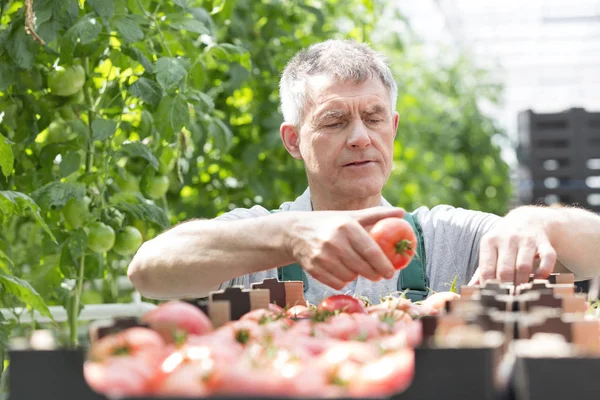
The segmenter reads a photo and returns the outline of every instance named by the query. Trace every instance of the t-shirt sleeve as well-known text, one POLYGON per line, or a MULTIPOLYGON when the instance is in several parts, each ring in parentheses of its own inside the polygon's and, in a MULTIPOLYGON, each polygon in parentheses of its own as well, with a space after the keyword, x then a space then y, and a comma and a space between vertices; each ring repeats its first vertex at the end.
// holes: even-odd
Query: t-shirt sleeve
MULTIPOLYGON (((240 219, 253 218, 270 215, 269 211, 263 207, 257 205, 249 209, 243 208, 237 208, 221 215, 215 218, 215 220, 225 221, 240 220, 240 219)), ((244 286, 245 288, 249 288, 252 282, 260 281, 272 277, 276 277, 276 270, 272 270, 268 271, 261 271, 257 273, 244 275, 221 283, 219 290, 234 286, 244 286)))
POLYGON ((437 291, 446 291, 450 289, 450 284, 457 275, 457 286, 464 285, 468 283, 478 266, 479 258, 479 246, 481 238, 502 218, 494 214, 457 208, 445 205, 441 205, 432 208, 422 207, 414 211, 422 228, 427 261, 427 272, 430 279, 430 286, 437 291))

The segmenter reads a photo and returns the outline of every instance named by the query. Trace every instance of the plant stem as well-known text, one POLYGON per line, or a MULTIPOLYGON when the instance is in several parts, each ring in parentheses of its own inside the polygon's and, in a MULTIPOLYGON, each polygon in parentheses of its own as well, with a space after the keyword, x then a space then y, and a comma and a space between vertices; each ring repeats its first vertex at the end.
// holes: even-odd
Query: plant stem
POLYGON ((78 342, 78 328, 77 324, 79 311, 80 299, 82 291, 83 285, 85 265, 85 255, 82 255, 80 261, 79 266, 78 277, 76 286, 75 291, 72 297, 71 314, 69 319, 70 329, 70 342, 73 347, 77 347, 79 343, 78 342))
MULTIPOLYGON (((90 93, 89 86, 86 84, 83 89, 86 102, 88 106, 88 130, 89 134, 88 143, 88 148, 86 154, 86 174, 91 172, 93 166, 94 158, 94 148, 92 136, 93 136, 92 125, 95 116, 95 112, 93 102, 90 93)), ((89 60, 88 58, 84 58, 84 68, 86 77, 90 77, 89 60)))

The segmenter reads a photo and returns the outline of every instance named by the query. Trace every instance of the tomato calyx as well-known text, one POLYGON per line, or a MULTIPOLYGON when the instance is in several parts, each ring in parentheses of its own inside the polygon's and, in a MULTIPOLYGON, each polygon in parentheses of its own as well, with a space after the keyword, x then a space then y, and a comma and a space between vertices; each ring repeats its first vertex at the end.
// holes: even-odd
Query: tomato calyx
POLYGON ((236 331, 235 336, 236 341, 243 345, 245 345, 250 341, 251 337, 250 331, 246 329, 240 329, 236 331))
POLYGON ((395 248, 397 254, 399 254, 403 255, 408 254, 413 251, 414 251, 411 241, 406 239, 404 239, 396 243, 395 248))

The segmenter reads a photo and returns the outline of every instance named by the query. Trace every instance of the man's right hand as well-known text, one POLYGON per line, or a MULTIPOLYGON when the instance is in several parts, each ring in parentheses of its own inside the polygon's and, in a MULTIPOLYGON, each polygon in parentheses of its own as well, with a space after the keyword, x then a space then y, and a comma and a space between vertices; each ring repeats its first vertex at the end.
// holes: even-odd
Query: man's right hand
POLYGON ((303 214, 290 228, 288 232, 287 248, 292 257, 314 278, 336 290, 340 290, 359 276, 363 276, 372 281, 378 281, 384 278, 388 279, 394 276, 395 271, 391 262, 385 255, 379 246, 369 235, 370 228, 381 219, 393 217, 402 218, 406 212, 401 208, 376 207, 367 209, 354 211, 317 211, 303 214))

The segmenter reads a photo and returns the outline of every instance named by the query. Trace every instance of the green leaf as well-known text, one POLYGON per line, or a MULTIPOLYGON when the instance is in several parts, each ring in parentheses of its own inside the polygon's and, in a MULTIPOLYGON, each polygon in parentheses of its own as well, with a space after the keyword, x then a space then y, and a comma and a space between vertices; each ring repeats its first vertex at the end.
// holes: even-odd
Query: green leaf
POLYGON ((157 130, 163 135, 163 139, 168 140, 172 137, 175 132, 179 132, 183 126, 187 124, 189 120, 189 116, 187 103, 181 95, 163 97, 156 112, 155 118, 157 130))
POLYGON ((0 285, 2 285, 6 291, 16 297, 20 301, 29 307, 31 307, 42 315, 49 318, 53 319, 51 314, 47 306, 42 298, 32 286, 27 282, 23 280, 2 271, 0 271, 0 285))
POLYGON ((111 137, 115 134, 117 128, 117 124, 114 120, 100 119, 95 119, 92 123, 92 139, 94 140, 103 141, 111 137))
POLYGON ((29 70, 33 66, 34 56, 28 47, 32 39, 27 35, 24 29, 19 29, 12 32, 6 44, 6 49, 13 62, 20 68, 29 70))
POLYGON ((157 60, 155 67, 155 73, 159 84, 166 90, 168 90, 176 85, 184 79, 187 73, 186 69, 184 68, 179 60, 175 58, 164 57, 157 60))
POLYGON ((67 31, 66 36, 69 37, 74 45, 79 39, 79 44, 85 45, 93 42, 98 36, 102 31, 102 24, 98 21, 94 15, 89 14, 84 16, 74 25, 67 31))
POLYGON ((187 18, 176 20, 172 20, 169 22, 169 26, 174 29, 179 30, 183 30, 200 34, 210 34, 210 30, 199 20, 187 18))
POLYGON ((144 33, 140 26, 135 18, 128 15, 114 17, 112 21, 115 28, 120 35, 126 43, 131 43, 139 41, 144 38, 144 33))
POLYGON ((13 70, 10 65, 2 62, 0 62, 0 75, 3 79, 0 79, 0 91, 4 91, 10 87, 10 86, 16 82, 15 77, 13 70))
POLYGON ((47 210, 63 207, 71 198, 81 199, 84 197, 86 188, 82 183, 64 182, 55 181, 49 183, 32 193, 32 197, 39 205, 42 209, 47 210))
POLYGON ((215 106, 213 99, 207 94, 203 92, 195 90, 190 92, 190 98, 194 99, 195 100, 202 105, 202 109, 207 112, 209 112, 213 110, 215 106))
POLYGON ((217 118, 212 118, 209 124, 209 131, 213 138, 215 143, 216 147, 223 152, 227 152, 230 148, 233 142, 233 134, 227 125, 221 120, 217 118))
POLYGON ((194 16, 194 17, 205 25, 210 27, 213 25, 213 21, 210 15, 207 10, 201 7, 195 7, 197 8, 192 8, 187 11, 194 16))
POLYGON ((87 1, 95 12, 108 21, 114 14, 114 0, 89 0, 87 1))
POLYGON ((163 96, 163 91, 161 87, 154 81, 145 77, 141 77, 129 87, 129 91, 132 95, 141 99, 145 102, 153 106, 153 108, 157 106, 163 96))
POLYGON ((134 60, 139 62, 144 68, 148 73, 152 74, 154 69, 151 62, 142 51, 134 47, 126 47, 122 49, 122 53, 128 56, 134 60))
POLYGON ((56 239, 43 219, 41 215, 40 208, 30 197, 22 193, 13 191, 0 191, 0 217, 4 217, 13 215, 26 216, 29 212, 42 227, 55 243, 56 239))
POLYGON ((81 164, 81 155, 77 152, 70 152, 63 158, 60 164, 60 172, 62 177, 66 177, 70 175, 78 170, 81 164))
POLYGON ((14 264, 10 258, 0 249, 0 268, 2 270, 9 272, 8 268, 5 266, 8 265, 14 268, 14 264), (4 263, 2 262, 1 261, 5 261, 4 263))
POLYGON ((131 215, 135 218, 152 222, 162 229, 165 229, 169 227, 169 219, 164 209, 160 208, 150 201, 143 198, 122 192, 121 194, 115 195, 112 200, 116 208, 131 215))
POLYGON ((192 85, 195 89, 202 90, 206 84, 207 76, 206 71, 206 67, 202 61, 198 59, 193 65, 191 69, 190 76, 192 85))
POLYGON ((157 159, 146 145, 140 142, 130 142, 122 145, 122 146, 116 154, 117 158, 125 156, 135 157, 139 157, 147 160, 154 169, 158 171, 159 164, 157 159))
POLYGON ((173 3, 185 9, 187 9, 189 7, 188 0, 173 0, 173 3))
POLYGON ((181 95, 176 95, 173 102, 170 110, 169 119, 172 128, 174 132, 178 132, 188 123, 189 119, 188 107, 187 102, 181 95))
POLYGON ((14 161, 14 155, 8 139, 1 134, 0 135, 0 166, 3 174, 6 177, 10 176, 12 173, 14 161))
POLYGON ((79 263, 79 260, 85 253, 87 246, 87 235, 83 229, 79 229, 73 232, 69 238, 68 243, 69 251, 75 262, 78 267, 79 263))

